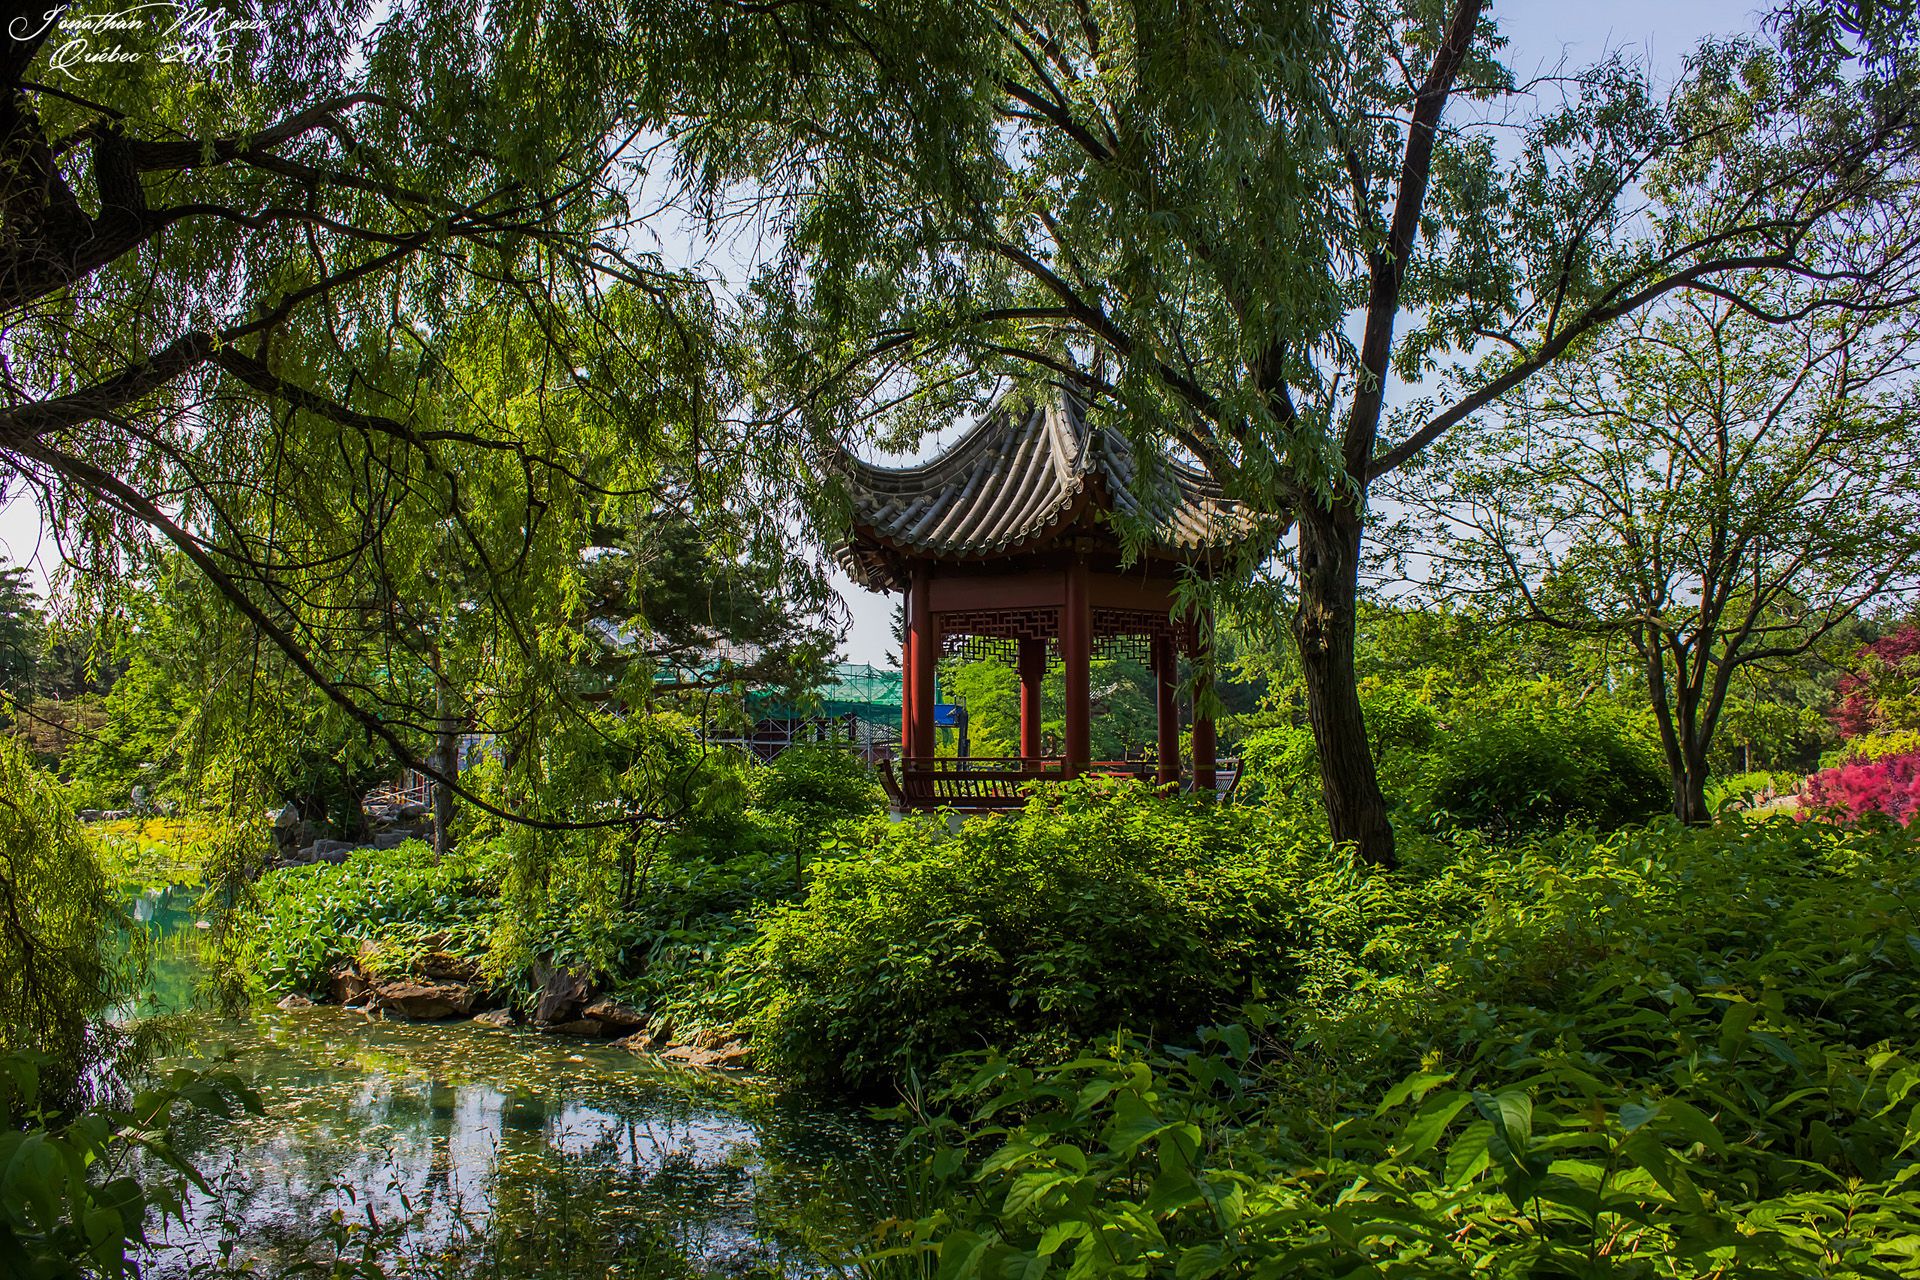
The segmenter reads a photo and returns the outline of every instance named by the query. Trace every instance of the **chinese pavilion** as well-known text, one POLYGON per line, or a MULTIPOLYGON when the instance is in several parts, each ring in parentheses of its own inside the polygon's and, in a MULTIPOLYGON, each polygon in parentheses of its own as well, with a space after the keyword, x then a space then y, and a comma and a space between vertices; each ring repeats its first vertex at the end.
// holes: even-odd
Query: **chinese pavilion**
MULTIPOLYGON (((1020 805, 1023 783, 1094 773, 1128 775, 1172 785, 1182 781, 1177 654, 1203 658, 1211 619, 1174 614, 1174 587, 1183 572, 1211 576, 1227 551, 1257 535, 1256 521, 1199 469, 1171 462, 1143 468, 1121 432, 1093 424, 1080 397, 1057 385, 1042 405, 1003 400, 950 449, 925 465, 886 469, 843 455, 839 467, 852 506, 852 527, 838 555, 853 580, 873 591, 906 593, 900 773, 889 781, 897 802, 910 807, 1002 808, 1020 805), (935 750, 935 664, 944 653, 999 657, 1017 664, 1020 680, 1019 756, 1001 759, 940 757, 935 750), (1157 748, 1149 761, 1096 761, 1091 758, 1089 667, 1093 655, 1131 651, 1146 660, 1157 690, 1157 748), (1056 755, 1042 749, 1042 687, 1051 657, 1063 665, 1065 702, 1064 741, 1056 755), (1127 557, 1115 516, 1140 536, 1127 557)), ((1196 713, 1189 732, 1193 787, 1216 787, 1215 731, 1210 716, 1196 713)))

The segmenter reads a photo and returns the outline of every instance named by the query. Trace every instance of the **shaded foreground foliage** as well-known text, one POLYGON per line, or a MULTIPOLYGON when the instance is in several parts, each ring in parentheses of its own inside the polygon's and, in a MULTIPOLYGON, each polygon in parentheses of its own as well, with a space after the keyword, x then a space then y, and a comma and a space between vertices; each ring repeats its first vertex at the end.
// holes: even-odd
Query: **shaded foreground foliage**
POLYGON ((1907 832, 1778 820, 1693 831, 1667 824, 1598 841, 1571 833, 1512 853, 1428 850, 1414 875, 1319 878, 1311 914, 1331 923, 1308 942, 1300 965, 1327 978, 1198 1037, 1196 1049, 1154 1049, 1124 1038, 1069 1063, 1035 1069, 995 1057, 945 1100, 970 1116, 929 1120, 948 1203, 914 1224, 898 1248, 937 1258, 939 1275, 1166 1275, 1188 1280, 1230 1275, 1890 1276, 1920 1274, 1920 1212, 1911 1190, 1920 1138, 1920 1064, 1911 1023, 1920 999, 1920 873, 1907 832))

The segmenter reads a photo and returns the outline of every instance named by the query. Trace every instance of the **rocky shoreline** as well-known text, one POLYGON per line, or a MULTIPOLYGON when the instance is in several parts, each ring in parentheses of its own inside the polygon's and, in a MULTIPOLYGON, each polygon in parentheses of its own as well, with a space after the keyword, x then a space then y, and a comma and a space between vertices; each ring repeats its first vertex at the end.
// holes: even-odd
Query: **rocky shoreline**
MULTIPOLYGON (((595 990, 587 976, 544 964, 536 965, 532 975, 539 988, 530 1006, 522 1008, 500 997, 485 983, 477 963, 442 949, 428 949, 399 967, 388 966, 379 947, 365 946, 357 958, 332 970, 325 1002, 371 1015, 424 1023, 467 1020, 498 1029, 522 1026, 543 1033, 605 1042, 682 1066, 739 1070, 749 1066, 752 1050, 743 1038, 711 1027, 676 1036, 672 1027, 595 990)), ((278 1002, 282 1009, 309 1007, 320 1002, 296 993, 278 1002)))

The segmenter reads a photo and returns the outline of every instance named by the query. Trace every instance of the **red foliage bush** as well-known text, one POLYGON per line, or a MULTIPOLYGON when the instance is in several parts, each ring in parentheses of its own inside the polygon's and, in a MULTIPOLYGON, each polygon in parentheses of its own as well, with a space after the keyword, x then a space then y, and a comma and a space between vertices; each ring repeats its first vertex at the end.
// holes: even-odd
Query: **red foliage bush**
POLYGON ((1857 819, 1869 812, 1885 813, 1901 822, 1911 824, 1920 812, 1920 753, 1908 753, 1875 761, 1848 764, 1814 773, 1806 782, 1807 809, 1857 819))
POLYGON ((1872 686, 1877 675, 1911 660, 1920 662, 1920 621, 1897 628, 1857 652, 1851 672, 1840 679, 1836 687, 1839 702, 1830 714, 1830 720, 1842 737, 1849 739, 1889 727, 1880 722, 1879 706, 1872 686))

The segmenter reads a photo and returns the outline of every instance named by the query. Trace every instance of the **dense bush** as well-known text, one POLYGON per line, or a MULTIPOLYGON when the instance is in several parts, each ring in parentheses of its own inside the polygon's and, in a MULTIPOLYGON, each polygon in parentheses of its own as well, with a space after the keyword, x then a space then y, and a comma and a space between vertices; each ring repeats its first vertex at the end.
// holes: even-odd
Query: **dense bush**
POLYGON ((410 955, 428 949, 449 951, 477 960, 485 955, 498 904, 499 860, 484 849, 456 852, 436 864, 426 844, 411 840, 391 850, 358 849, 339 865, 319 864, 278 870, 259 878, 250 902, 236 915, 223 942, 223 961, 248 977, 257 988, 273 993, 292 992, 323 997, 331 967, 343 958, 355 956, 364 944, 375 944, 390 963, 400 967, 410 955))
POLYGON ((1377 900, 1403 945, 1395 963, 1310 1006, 1284 1006, 1205 1036, 1196 1053, 1121 1048, 1039 1071, 994 1060, 951 1100, 973 1105, 972 1123, 933 1122, 946 1147, 930 1166, 947 1199, 897 1243, 904 1252, 936 1254, 941 1277, 1036 1275, 1058 1266, 1076 1277, 1699 1276, 1911 1276, 1920 1207, 1909 1191, 1920 1164, 1920 1065, 1911 1018, 1920 998, 1920 948, 1909 944, 1920 901, 1920 863, 1907 833, 1777 821, 1692 830, 1669 824, 1600 841, 1569 836, 1396 876, 1377 900), (1455 913, 1475 896, 1483 905, 1462 922, 1455 913))
POLYGON ((788 814, 808 820, 856 818, 882 810, 886 800, 873 769, 846 746, 792 746, 754 774, 753 805, 759 810, 788 814))
POLYGON ((1274 840, 1270 814, 1158 799, 1136 784, 1085 783, 1053 791, 1012 815, 969 821, 950 834, 943 815, 869 826, 867 847, 815 866, 804 901, 769 913, 756 940, 736 957, 736 976, 752 987, 758 1009, 751 1017, 757 1061, 799 1079, 866 1089, 934 1071, 955 1051, 995 1044, 1045 1056, 1122 1028, 1177 1037, 1251 996, 1261 984, 1290 982, 1286 957, 1306 927, 1296 900, 1299 869, 1288 853, 1298 842, 1274 840))
POLYGON ((1499 685, 1454 702, 1434 737, 1434 746, 1420 765, 1412 800, 1432 821, 1475 827, 1503 839, 1577 824, 1608 830, 1656 816, 1671 804, 1670 781, 1652 743, 1621 708, 1603 701, 1576 699, 1548 682, 1499 685))
POLYGON ((1838 765, 1818 772, 1808 777, 1805 792, 1808 808, 1856 821, 1869 813, 1881 813, 1899 822, 1912 823, 1920 813, 1920 752, 1838 765))
MULTIPOLYGON (((1466 687, 1373 681, 1363 689, 1363 705, 1383 789, 1406 818, 1426 827, 1468 827, 1506 839, 1576 825, 1612 829, 1658 815, 1671 804, 1670 782, 1653 739, 1635 714, 1604 698, 1583 697, 1553 680, 1501 681, 1466 687)), ((1244 745, 1243 795, 1251 801, 1312 810, 1319 804, 1318 764, 1311 731, 1302 725, 1256 731, 1244 745)))

